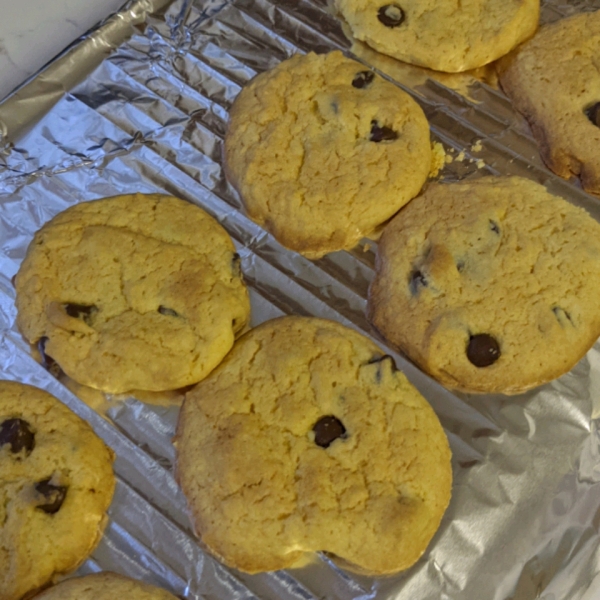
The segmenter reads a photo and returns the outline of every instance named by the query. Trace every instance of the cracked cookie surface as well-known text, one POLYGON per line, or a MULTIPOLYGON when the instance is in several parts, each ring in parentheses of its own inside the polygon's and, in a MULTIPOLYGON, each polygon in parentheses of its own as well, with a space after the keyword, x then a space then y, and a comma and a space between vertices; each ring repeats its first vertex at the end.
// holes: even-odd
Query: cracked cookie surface
POLYGON ((410 567, 424 551, 438 527, 451 495, 450 446, 432 408, 384 353, 367 338, 335 322, 305 317, 285 317, 265 323, 241 337, 223 363, 205 380, 188 393, 181 411, 175 443, 178 452, 177 475, 189 504, 196 530, 206 545, 228 565, 251 573, 291 567, 308 553, 324 550, 346 567, 370 574, 392 573, 410 567))
POLYGON ((543 27, 532 39, 498 64, 501 86, 513 102, 515 108, 527 118, 540 149, 541 156, 550 169, 565 179, 579 175, 584 189, 600 195, 600 89, 600 10, 592 13, 583 13, 543 27))
POLYGON ((376 50, 405 62, 440 71, 459 72, 483 66, 504 55, 517 45, 533 35, 538 25, 539 15, 539 0, 471 0, 460 2, 447 0, 334 0, 335 6, 358 40, 363 41, 376 50))
POLYGON ((18 600, 26 594, 51 583, 54 578, 76 568, 92 551, 102 535, 107 518, 106 513, 112 499, 115 483, 112 467, 113 455, 89 425, 51 395, 34 387, 10 381, 0 381, 0 566, 0 600, 18 600))
POLYGON ((422 110, 410 96, 365 67, 337 51, 322 55, 297 55, 255 78, 240 92, 230 112, 230 122, 225 141, 226 174, 239 192, 250 217, 271 232, 280 243, 312 259, 336 250, 352 248, 362 237, 371 233, 419 192, 429 173, 431 162, 429 127, 422 110))
POLYGON ((132 390, 158 391, 176 389, 195 383, 208 374, 231 348, 236 333, 244 327, 250 312, 248 293, 242 280, 235 248, 227 232, 205 211, 185 201, 168 196, 135 194, 78 204, 57 215, 36 233, 15 280, 18 327, 30 344, 43 344, 44 353, 56 361, 67 375, 79 383, 111 393, 122 393, 132 390))
POLYGON ((64 581, 36 596, 33 600, 114 600, 120 598, 126 600, 178 600, 175 596, 165 590, 152 585, 110 572, 102 572, 81 577, 74 578, 64 581))
POLYGON ((596 298, 600 287, 600 225, 584 211, 547 192, 543 186, 525 179, 489 177, 471 182, 432 186, 392 220, 381 237, 376 263, 376 274, 369 291, 368 317, 380 332, 427 372, 449 388, 476 393, 518 393, 551 380, 570 370, 600 336, 600 306, 596 298))

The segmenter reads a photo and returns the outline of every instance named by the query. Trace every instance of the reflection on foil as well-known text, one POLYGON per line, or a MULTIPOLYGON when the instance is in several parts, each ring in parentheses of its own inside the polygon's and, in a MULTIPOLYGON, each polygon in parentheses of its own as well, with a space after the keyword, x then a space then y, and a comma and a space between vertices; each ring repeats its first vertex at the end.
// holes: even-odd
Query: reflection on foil
MULTIPOLYGON (((351 49, 338 21, 326 11, 326 0, 131 1, 121 13, 76 46, 0 108, 6 146, 0 157, 0 363, 3 376, 46 388, 87 420, 116 452, 119 483, 105 538, 80 573, 111 569, 161 585, 186 598, 227 599, 326 599, 469 600, 589 599, 600 595, 600 468, 597 417, 600 404, 600 344, 596 345, 572 372, 554 382, 517 397, 455 395, 440 387, 398 354, 385 349, 432 404, 445 427, 454 455, 454 496, 439 531, 422 559, 405 574, 377 579, 347 574, 326 556, 316 556, 299 570, 250 576, 230 571, 206 554, 191 532, 185 501, 173 477, 173 435, 180 397, 152 398, 138 394, 110 398, 54 378, 34 360, 16 328, 12 281, 35 230, 57 213, 77 202, 124 193, 165 191, 202 206, 222 223, 235 240, 253 304, 252 325, 288 313, 333 318, 378 340, 364 317, 366 292, 373 273, 375 242, 365 241, 350 252, 337 252, 313 262, 285 249, 241 212, 239 198, 225 179, 220 161, 228 110, 241 87, 255 75, 297 52, 351 49)), ((464 87, 414 74, 368 50, 352 51, 413 94, 431 120, 433 140, 442 147, 444 158, 438 178, 450 181, 498 173, 528 176, 600 218, 599 202, 546 170, 527 128, 500 92, 476 77, 464 87)), ((574 10, 600 8, 599 0, 571 3, 545 2, 543 16, 551 21, 574 10)))

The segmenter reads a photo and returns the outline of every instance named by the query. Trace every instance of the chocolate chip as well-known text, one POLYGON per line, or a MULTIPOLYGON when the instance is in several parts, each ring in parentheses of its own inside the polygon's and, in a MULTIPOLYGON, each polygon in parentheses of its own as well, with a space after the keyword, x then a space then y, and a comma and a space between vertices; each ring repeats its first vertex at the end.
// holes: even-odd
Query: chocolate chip
POLYGON ((313 430, 315 434, 315 443, 322 448, 328 448, 337 438, 345 438, 346 430, 341 421, 334 416, 329 415, 320 418, 313 427, 313 430))
POLYGON ((167 307, 161 305, 161 306, 158 307, 158 312, 163 315, 168 316, 177 317, 181 316, 176 311, 167 307))
POLYGON ((19 418, 12 418, 4 421, 0 424, 0 447, 10 443, 11 452, 16 454, 24 450, 28 456, 35 447, 35 438, 34 433, 27 421, 19 418))
POLYGON ((600 127, 600 102, 597 102, 584 110, 584 112, 590 121, 596 126, 600 127))
POLYGON ((399 26, 405 19, 405 14, 401 7, 396 4, 388 4, 379 8, 377 15, 378 20, 387 27, 392 28, 399 26))
POLYGON ((563 327, 566 323, 568 321, 570 325, 574 325, 570 313, 558 306, 554 306, 552 310, 556 318, 563 327))
POLYGON ((420 270, 416 269, 411 272, 409 280, 409 287, 410 291, 413 296, 417 295, 422 287, 428 287, 428 282, 426 278, 420 270))
POLYGON ((378 366, 375 376, 378 384, 382 382, 382 369, 381 367, 383 362, 387 360, 391 363, 391 369, 393 372, 398 370, 396 368, 395 362, 392 356, 385 354, 387 355, 377 356, 372 358, 367 364, 377 364, 378 366))
POLYGON ((498 360, 501 354, 499 345, 495 338, 488 334, 479 334, 471 336, 466 350, 469 361, 476 367, 486 367, 491 365, 498 360))
POLYGON ((380 127, 377 121, 373 120, 371 123, 370 141, 377 142, 387 141, 391 141, 397 139, 398 135, 395 131, 390 128, 386 126, 380 127))
POLYGON ((362 71, 357 73, 354 78, 352 82, 352 86, 356 88, 361 89, 368 87, 372 82, 374 78, 374 73, 371 71, 362 71))
POLYGON ((72 303, 68 303, 63 306, 68 316, 82 320, 87 324, 91 325, 94 315, 98 312, 98 308, 94 305, 84 305, 72 303))
POLYGON ((463 271, 465 267, 465 261, 463 260, 458 260, 456 263, 456 267, 458 272, 460 273, 463 272, 463 271))
POLYGON ((489 222, 490 230, 497 234, 501 233, 500 232, 500 229, 498 224, 494 221, 490 219, 489 222))
POLYGON ((46 479, 35 484, 35 490, 44 498, 40 499, 41 503, 35 505, 38 508, 49 514, 55 514, 61 507, 65 499, 67 491, 67 486, 57 486, 50 483, 51 479, 46 479))
POLYGON ((232 272, 234 277, 238 277, 238 278, 242 276, 241 265, 241 259, 240 255, 236 252, 237 253, 234 253, 232 258, 231 265, 232 272))

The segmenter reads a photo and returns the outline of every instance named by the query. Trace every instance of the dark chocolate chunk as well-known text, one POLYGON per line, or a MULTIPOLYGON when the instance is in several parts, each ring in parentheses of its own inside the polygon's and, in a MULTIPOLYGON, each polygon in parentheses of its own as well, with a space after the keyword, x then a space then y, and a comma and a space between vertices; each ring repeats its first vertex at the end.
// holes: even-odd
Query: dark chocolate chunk
POLYGON ((326 448, 337 439, 345 437, 346 430, 341 421, 334 416, 330 415, 319 418, 313 427, 313 430, 315 434, 315 443, 322 448, 326 448))
POLYGON ((494 221, 490 219, 489 222, 490 230, 497 234, 501 233, 500 232, 500 229, 498 224, 494 221))
POLYGON ((600 127, 600 102, 596 102, 596 103, 586 108, 584 111, 589 120, 596 126, 600 127))
POLYGON ((49 514, 55 514, 61 507, 65 499, 67 491, 67 487, 63 486, 57 486, 50 483, 51 479, 47 479, 37 482, 35 485, 35 489, 42 497, 36 507, 49 514))
POLYGON ((167 307, 161 305, 161 306, 158 307, 158 312, 163 315, 168 316, 177 317, 181 316, 176 311, 167 307))
POLYGON ((94 305, 84 305, 72 303, 68 303, 63 306, 68 316, 82 320, 87 324, 91 325, 93 317, 98 311, 98 308, 94 305))
POLYGON ((573 326, 573 322, 570 313, 558 306, 554 306, 552 310, 556 318, 560 324, 564 326, 567 321, 573 326))
POLYGON ((476 367, 486 367, 491 365, 498 360, 501 354, 499 345, 495 338, 488 334, 478 334, 470 337, 466 350, 469 361, 476 367))
POLYGON ((378 384, 382 382, 382 371, 381 366, 384 361, 390 361, 392 373, 393 372, 397 371, 396 367, 395 362, 392 356, 386 354, 386 355, 377 356, 372 358, 367 364, 377 364, 378 366, 375 376, 378 384))
POLYGON ((362 71, 357 73, 354 78, 352 82, 352 86, 356 88, 361 89, 368 87, 374 79, 374 73, 371 71, 362 71))
POLYGON ((398 139, 398 134, 393 130, 389 127, 385 126, 380 127, 377 121, 373 120, 371 123, 371 130, 369 140, 375 142, 390 141, 398 139))
POLYGON ((35 447, 35 438, 34 433, 27 421, 19 418, 12 418, 4 421, 0 424, 0 447, 10 443, 11 452, 16 454, 24 450, 28 456, 35 447))
POLYGON ((411 272, 409 282, 409 287, 410 291, 413 296, 417 295, 422 287, 428 287, 428 282, 426 278, 420 270, 416 269, 411 272))
POLYGON ((237 253, 234 253, 232 258, 231 265, 233 276, 238 278, 242 276, 241 265, 241 259, 240 255, 236 252, 237 253))
POLYGON ((403 23, 405 19, 405 14, 401 7, 396 4, 387 4, 378 9, 377 17, 380 22, 387 27, 392 28, 396 27, 403 23))

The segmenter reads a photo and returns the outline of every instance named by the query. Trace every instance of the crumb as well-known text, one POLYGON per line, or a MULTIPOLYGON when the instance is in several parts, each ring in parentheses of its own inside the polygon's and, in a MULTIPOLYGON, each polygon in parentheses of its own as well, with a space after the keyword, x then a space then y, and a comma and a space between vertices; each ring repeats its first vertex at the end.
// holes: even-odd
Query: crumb
POLYGON ((366 243, 365 243, 362 249, 365 253, 372 249, 372 244, 368 242, 366 243))
POLYGON ((476 163, 477 168, 480 169, 484 167, 485 165, 485 161, 481 159, 478 159, 476 163))
POLYGON ((456 157, 454 160, 457 162, 462 162, 465 158, 465 152, 463 151, 461 151, 456 157))
POLYGON ((471 147, 471 151, 474 152, 480 152, 482 149, 482 145, 481 140, 477 140, 471 147))
POLYGON ((432 142, 432 160, 431 167, 429 175, 431 177, 436 177, 445 164, 446 164, 452 160, 450 156, 450 161, 448 160, 449 156, 446 153, 443 145, 439 142, 432 142))

